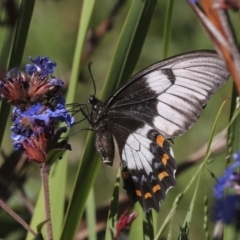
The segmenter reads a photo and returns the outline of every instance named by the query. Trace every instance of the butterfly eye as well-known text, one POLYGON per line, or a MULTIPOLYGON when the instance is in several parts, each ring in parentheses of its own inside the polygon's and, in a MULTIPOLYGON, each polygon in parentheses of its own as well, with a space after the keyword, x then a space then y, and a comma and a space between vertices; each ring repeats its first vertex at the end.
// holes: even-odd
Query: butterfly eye
POLYGON ((95 105, 96 103, 96 98, 94 96, 90 96, 88 99, 88 101, 91 105, 95 105))

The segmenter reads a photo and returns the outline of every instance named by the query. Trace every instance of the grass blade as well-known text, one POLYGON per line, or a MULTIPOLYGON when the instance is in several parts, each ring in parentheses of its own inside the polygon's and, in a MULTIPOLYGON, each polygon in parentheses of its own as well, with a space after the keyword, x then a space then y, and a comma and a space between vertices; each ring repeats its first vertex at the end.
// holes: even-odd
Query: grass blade
POLYGON ((95 210, 96 209, 95 204, 94 190, 92 188, 88 197, 86 208, 86 214, 87 224, 89 231, 88 239, 91 240, 96 240, 97 238, 95 229, 96 225, 96 221, 95 210))
POLYGON ((154 237, 153 220, 152 210, 144 214, 143 225, 143 231, 144 239, 147 240, 152 240, 154 237))
POLYGON ((119 195, 120 179, 121 173, 121 169, 119 168, 115 184, 111 202, 109 211, 108 216, 107 224, 106 229, 105 240, 112 240, 112 235, 116 236, 116 228, 118 216, 118 211, 119 195))
MULTIPOLYGON (((23 0, 19 6, 19 13, 17 21, 15 27, 10 27, 6 29, 1 31, 1 40, 2 44, 0 61, 1 71, 7 71, 14 67, 18 67, 20 66, 23 53, 25 46, 26 41, 29 28, 34 7, 35 1, 33 0, 29 2, 28 0, 23 0)), ((2 101, 1 103, 0 116, 1 121, 0 134, 0 145, 1 145, 6 126, 7 121, 10 111, 10 105, 2 101)))
POLYGON ((164 35, 163 44, 163 59, 167 58, 168 56, 169 43, 171 42, 171 36, 172 26, 173 10, 174 0, 169 0, 167 4, 166 16, 164 26, 164 32, 163 37, 164 35))
POLYGON ((136 203, 134 207, 134 212, 138 213, 137 214, 137 217, 133 222, 131 226, 129 235, 129 239, 135 239, 142 240, 144 239, 143 228, 143 214, 144 214, 141 207, 139 203, 136 203))

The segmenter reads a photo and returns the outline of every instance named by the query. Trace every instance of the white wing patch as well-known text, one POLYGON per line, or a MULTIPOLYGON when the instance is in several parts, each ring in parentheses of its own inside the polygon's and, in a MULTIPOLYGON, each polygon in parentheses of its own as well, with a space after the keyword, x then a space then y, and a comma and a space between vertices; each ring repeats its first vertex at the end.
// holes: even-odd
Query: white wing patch
MULTIPOLYGON (((159 76, 158 80, 159 84, 163 83, 164 90, 159 91, 153 87, 153 91, 157 92, 159 95, 157 98, 158 102, 157 107, 158 116, 154 117, 153 121, 153 125, 168 138, 180 135, 187 131, 197 120, 201 112, 203 107, 207 102, 211 95, 226 81, 228 74, 225 69, 222 69, 215 64, 208 63, 206 67, 202 61, 200 64, 198 59, 194 59, 194 61, 184 61, 171 66, 172 75, 168 72, 164 71, 159 76), (168 80, 174 76, 174 82, 168 80), (164 74, 165 79, 161 80, 164 74), (170 74, 170 76, 166 75, 170 74)), ((156 81, 156 75, 153 80, 156 81)))
POLYGON ((158 70, 145 75, 144 78, 145 78, 148 85, 150 89, 154 91, 158 94, 160 94, 162 93, 168 88, 172 85, 172 84, 163 72, 162 70, 158 70))
POLYGON ((122 153, 122 158, 126 161, 128 169, 131 170, 142 170, 144 169, 147 174, 151 173, 152 171, 151 163, 154 156, 149 150, 151 142, 148 138, 144 137, 151 128, 149 126, 145 125, 143 128, 139 128, 135 133, 131 133, 128 137, 124 146, 122 153))
MULTIPOLYGON (((164 118, 160 116, 158 116, 154 118, 153 122, 154 126, 158 129, 166 136, 171 135, 169 136, 173 135, 178 132, 179 128, 180 127, 176 125, 177 123, 170 122, 169 120, 164 118)), ((175 121, 177 122, 176 119, 175 121)))
POLYGON ((207 85, 203 85, 201 82, 197 81, 192 81, 190 85, 189 83, 189 79, 182 77, 178 76, 176 80, 178 81, 175 82, 176 86, 183 86, 181 87, 186 88, 192 90, 194 92, 203 94, 204 96, 207 95, 207 91, 209 87, 207 85))

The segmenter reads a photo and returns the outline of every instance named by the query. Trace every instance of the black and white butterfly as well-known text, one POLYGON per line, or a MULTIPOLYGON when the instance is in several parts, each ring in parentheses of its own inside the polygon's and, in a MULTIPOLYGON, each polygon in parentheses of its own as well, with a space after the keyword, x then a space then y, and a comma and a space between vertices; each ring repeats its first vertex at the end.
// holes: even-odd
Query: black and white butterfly
POLYGON ((175 185, 175 179, 176 165, 173 152, 168 141, 186 132, 196 121, 211 95, 216 92, 218 88, 224 84, 229 77, 229 73, 223 61, 219 59, 216 53, 211 51, 197 51, 173 57, 155 64, 145 69, 138 73, 130 79, 113 94, 106 103, 103 103, 91 95, 88 100, 92 107, 89 114, 82 109, 96 135, 95 144, 97 151, 105 164, 112 165, 113 161, 120 158, 124 185, 128 195, 134 202, 139 201, 144 211, 147 211, 152 208, 159 211, 159 205, 163 201, 168 190, 175 185))

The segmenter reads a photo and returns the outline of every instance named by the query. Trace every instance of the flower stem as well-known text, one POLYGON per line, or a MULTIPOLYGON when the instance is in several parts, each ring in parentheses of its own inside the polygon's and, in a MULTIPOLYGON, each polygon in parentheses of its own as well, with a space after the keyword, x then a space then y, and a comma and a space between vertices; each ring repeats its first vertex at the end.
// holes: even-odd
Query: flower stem
POLYGON ((45 216, 47 220, 46 224, 47 232, 47 238, 48 240, 52 240, 53 238, 52 227, 51 216, 50 205, 49 188, 49 179, 50 165, 48 164, 43 164, 41 170, 42 186, 43 184, 44 200, 45 212, 45 216))
POLYGON ((37 233, 32 229, 31 228, 24 220, 9 207, 0 199, 0 206, 7 212, 17 221, 28 231, 31 233, 32 233, 33 236, 37 236, 37 233))

